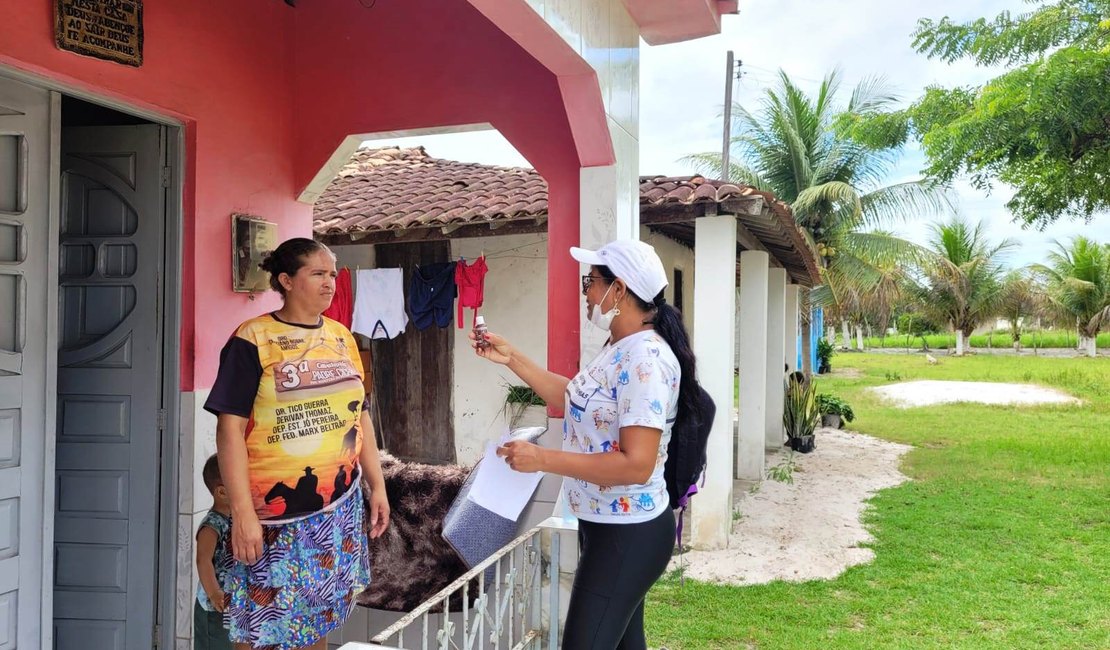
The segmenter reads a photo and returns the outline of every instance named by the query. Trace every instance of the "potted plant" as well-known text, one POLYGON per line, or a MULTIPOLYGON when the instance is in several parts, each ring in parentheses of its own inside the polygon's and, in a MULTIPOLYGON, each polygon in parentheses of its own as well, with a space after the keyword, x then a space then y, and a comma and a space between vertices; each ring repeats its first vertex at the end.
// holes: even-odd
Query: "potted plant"
POLYGON ((538 426, 547 427, 546 403, 530 387, 518 385, 508 385, 505 404, 509 420, 510 429, 515 429, 523 427, 538 426))
POLYGON ((790 380, 787 387, 783 417, 784 428, 788 439, 788 445, 795 451, 802 453, 810 453, 815 447, 815 437, 814 432, 820 420, 820 413, 817 407, 816 398, 816 388, 812 381, 798 381, 790 380))
POLYGON ((822 425, 834 428, 841 428, 842 422, 851 422, 854 418, 854 413, 850 405, 842 399, 834 395, 826 394, 818 394, 816 398, 818 409, 822 416, 822 425))
POLYGON ((831 358, 835 352, 834 347, 827 339, 820 339, 817 344, 818 374, 826 374, 831 372, 831 358))

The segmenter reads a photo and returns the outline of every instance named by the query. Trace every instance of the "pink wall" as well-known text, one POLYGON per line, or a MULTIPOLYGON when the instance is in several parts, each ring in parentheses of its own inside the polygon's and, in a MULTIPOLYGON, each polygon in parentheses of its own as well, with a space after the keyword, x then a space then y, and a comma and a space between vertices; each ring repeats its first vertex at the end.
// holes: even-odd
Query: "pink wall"
MULTIPOLYGON (((494 124, 545 177, 552 187, 550 227, 554 253, 578 242, 578 175, 581 165, 613 162, 608 138, 587 137, 605 118, 580 75, 570 85, 535 58, 463 0, 409 0, 365 9, 359 2, 304 2, 294 9, 277 0, 206 1, 190 3, 146 3, 144 10, 144 66, 136 69, 58 51, 52 41, 52 2, 20 3, 0 24, 0 64, 36 73, 61 83, 173 117, 186 125, 184 285, 182 341, 183 391, 212 385, 220 348, 236 323, 278 304, 273 294, 254 301, 230 291, 230 214, 245 211, 279 222, 282 238, 310 233, 310 207, 293 200, 348 134, 483 122, 494 124), (574 130, 566 112, 568 103, 576 113, 574 130)), ((565 254, 551 256, 550 366, 560 372, 574 372, 578 355, 576 266, 565 254)), ((522 42, 553 37, 546 25, 533 21, 521 24, 513 37, 522 42)), ((548 47, 565 67, 566 53, 548 47)))
MULTIPOLYGON (((575 374, 578 355, 577 266, 565 251, 579 241, 579 173, 583 149, 576 144, 560 79, 467 3, 436 0, 408 0, 404 3, 380 3, 369 11, 356 2, 334 4, 306 3, 298 6, 296 79, 297 167, 298 188, 303 187, 320 168, 319 161, 332 153, 346 135, 487 122, 496 127, 547 180, 552 190, 549 230, 552 240, 550 264, 549 367, 556 372, 575 374), (351 25, 363 25, 357 38, 351 34, 351 25), (328 50, 313 45, 329 41, 328 50), (317 129, 300 128, 304 125, 319 125, 317 129)), ((568 48, 526 4, 522 8, 537 21, 520 25, 519 40, 549 37, 568 48)), ((588 153, 606 164, 613 162, 607 129, 604 138, 593 137, 588 140, 598 153, 588 153)), ((596 78, 592 78, 597 110, 585 106, 582 112, 605 120, 596 78)), ((565 53, 549 50, 556 57, 565 53)))
POLYGON ((8 8, 0 25, 0 63, 45 76, 62 83, 169 116, 186 123, 183 318, 181 337, 183 391, 212 384, 220 347, 236 323, 276 303, 272 297, 253 302, 230 291, 230 215, 237 211, 251 212, 279 222, 282 237, 310 233, 310 207, 294 201, 292 119, 287 42, 293 26, 294 10, 275 0, 210 1, 144 3, 144 65, 138 69, 58 51, 53 43, 53 1, 22 2, 8 8))

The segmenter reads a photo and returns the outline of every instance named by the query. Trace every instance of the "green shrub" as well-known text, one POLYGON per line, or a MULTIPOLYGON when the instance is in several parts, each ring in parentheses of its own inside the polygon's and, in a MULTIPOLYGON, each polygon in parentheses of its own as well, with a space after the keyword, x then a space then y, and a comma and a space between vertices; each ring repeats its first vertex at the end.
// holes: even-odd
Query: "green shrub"
POLYGON ((521 404, 527 406, 546 406, 545 401, 536 394, 534 390, 527 386, 513 385, 507 387, 506 404, 521 404))
POLYGON ((817 347, 818 374, 826 374, 832 371, 831 358, 835 352, 834 347, 828 340, 822 338, 818 340, 817 347))
POLYGON ((816 396, 817 407, 820 413, 824 415, 835 415, 839 416, 846 422, 852 422, 854 418, 854 413, 851 406, 844 400, 834 395, 822 393, 816 396))

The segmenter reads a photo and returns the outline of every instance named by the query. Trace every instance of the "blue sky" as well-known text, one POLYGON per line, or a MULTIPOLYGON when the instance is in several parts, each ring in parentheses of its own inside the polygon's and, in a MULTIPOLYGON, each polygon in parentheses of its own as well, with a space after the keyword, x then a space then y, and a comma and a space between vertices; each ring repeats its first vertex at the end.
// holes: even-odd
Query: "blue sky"
MULTIPOLYGON (((725 51, 731 48, 742 63, 743 78, 734 88, 734 99, 753 108, 760 94, 774 82, 776 70, 783 69, 795 80, 814 89, 830 68, 840 68, 845 93, 860 79, 883 75, 907 102, 929 85, 976 85, 1000 72, 963 62, 953 65, 927 59, 912 50, 910 35, 918 18, 950 16, 958 21, 993 15, 1002 10, 1025 11, 1029 6, 1019 0, 933 0, 927 4, 910 0, 843 0, 839 2, 804 0, 744 0, 739 16, 726 17, 721 35, 691 42, 657 47, 641 47, 640 174, 679 175, 693 172, 678 160, 687 153, 719 150, 721 143, 725 51)), ((1043 261, 1054 239, 1064 241, 1079 233, 1110 240, 1110 217, 1099 216, 1090 224, 1060 221, 1041 232, 1015 225, 1004 205, 1012 193, 1006 186, 996 186, 989 196, 962 182, 954 185, 960 213, 972 221, 983 221, 992 240, 1012 239, 1019 245, 1009 253, 1008 262, 1014 266, 1043 261)), ((388 141, 407 145, 424 144, 433 156, 493 164, 527 165, 502 137, 489 131, 388 141)), ((923 165, 922 153, 913 146, 907 150, 890 182, 915 178, 923 165)), ((922 219, 892 226, 904 237, 924 244, 928 236, 928 224, 922 219)))

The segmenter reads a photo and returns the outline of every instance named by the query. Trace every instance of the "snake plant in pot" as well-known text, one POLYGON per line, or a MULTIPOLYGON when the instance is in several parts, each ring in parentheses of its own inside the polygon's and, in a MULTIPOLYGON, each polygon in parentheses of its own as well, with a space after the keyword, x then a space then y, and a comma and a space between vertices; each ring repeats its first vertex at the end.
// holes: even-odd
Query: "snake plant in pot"
POLYGON ((783 418, 784 427, 788 440, 788 445, 794 450, 801 453, 807 453, 815 449, 815 437, 814 432, 820 421, 821 415, 817 406, 816 393, 816 387, 812 381, 796 381, 790 380, 788 384, 785 399, 783 418))

